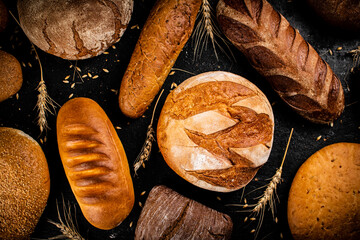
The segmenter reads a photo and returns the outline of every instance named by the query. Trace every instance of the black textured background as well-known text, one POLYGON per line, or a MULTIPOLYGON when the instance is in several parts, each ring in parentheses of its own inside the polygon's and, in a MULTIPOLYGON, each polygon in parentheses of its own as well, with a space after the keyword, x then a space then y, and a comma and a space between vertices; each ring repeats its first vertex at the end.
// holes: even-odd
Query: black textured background
MULTIPOLYGON (((333 127, 313 124, 300 117, 284 104, 265 81, 248 63, 241 53, 231 46, 236 62, 232 61, 219 51, 219 60, 216 59, 213 49, 209 47, 198 60, 194 61, 194 45, 191 38, 181 53, 174 67, 197 74, 217 70, 228 71, 245 77, 258 86, 266 95, 272 104, 275 118, 275 131, 273 148, 268 162, 261 168, 256 176, 257 181, 253 180, 245 189, 245 197, 248 203, 257 202, 254 198, 262 194, 262 188, 249 195, 249 192, 268 183, 280 164, 291 128, 295 129, 283 171, 283 181, 278 187, 278 200, 276 210, 277 224, 273 219, 270 211, 265 211, 265 219, 257 239, 282 239, 292 239, 288 226, 286 213, 288 192, 293 178, 301 164, 311 155, 323 147, 336 142, 359 142, 360 124, 359 103, 360 87, 359 70, 349 74, 352 63, 352 57, 348 52, 360 45, 359 35, 340 32, 322 22, 306 5, 304 1, 271 0, 272 5, 290 22, 330 65, 341 80, 345 93, 346 109, 339 119, 335 121, 333 127), (333 55, 328 52, 331 48, 333 55)), ((218 193, 197 188, 179 177, 166 165, 156 144, 154 144, 152 155, 145 169, 141 168, 133 180, 136 198, 134 207, 130 215, 121 225, 110 231, 102 231, 91 226, 83 217, 66 179, 58 152, 56 138, 56 115, 48 115, 49 130, 46 135, 47 140, 42 146, 48 161, 51 179, 51 191, 47 206, 32 237, 44 239, 56 236, 61 232, 47 220, 58 221, 56 204, 58 200, 62 211, 62 198, 68 204, 76 208, 76 219, 79 231, 85 239, 132 239, 141 210, 139 202, 144 204, 149 191, 154 185, 163 184, 188 197, 231 216, 234 222, 233 239, 253 239, 255 235, 249 232, 257 226, 257 220, 244 223, 244 219, 249 213, 235 211, 244 209, 227 206, 227 204, 240 203, 242 190, 229 193, 218 193), (146 191, 146 195, 140 196, 142 191, 146 191)), ((88 97, 98 102, 108 115, 114 126, 122 127, 117 132, 123 144, 131 167, 143 143, 154 103, 144 116, 135 120, 124 117, 118 108, 117 91, 142 27, 155 0, 135 0, 133 15, 128 28, 120 41, 108 50, 109 54, 77 62, 77 66, 81 69, 81 75, 89 73, 99 75, 98 79, 84 78, 84 83, 75 75, 75 89, 70 88, 74 71, 68 67, 76 62, 61 59, 38 50, 44 70, 44 76, 49 94, 59 105, 64 105, 71 93, 75 97, 88 97), (71 76, 69 84, 62 83, 67 74, 71 76), (131 29, 136 23, 140 28, 131 29), (104 73, 103 68, 109 69, 109 73, 104 73)), ((36 123, 37 113, 35 108, 37 97, 36 87, 40 79, 39 66, 31 50, 31 45, 16 23, 12 19, 6 31, 0 34, 0 43, 1 49, 11 53, 23 64, 24 83, 19 93, 19 100, 14 96, 0 104, 0 126, 17 128, 30 135, 39 142, 43 138, 36 123)), ((175 74, 168 77, 163 87, 165 91, 156 113, 155 126, 162 106, 173 82, 179 84, 192 75, 176 70, 175 74)), ((16 1, 6 0, 7 7, 17 16, 16 1)), ((214 7, 217 1, 211 0, 214 7)))

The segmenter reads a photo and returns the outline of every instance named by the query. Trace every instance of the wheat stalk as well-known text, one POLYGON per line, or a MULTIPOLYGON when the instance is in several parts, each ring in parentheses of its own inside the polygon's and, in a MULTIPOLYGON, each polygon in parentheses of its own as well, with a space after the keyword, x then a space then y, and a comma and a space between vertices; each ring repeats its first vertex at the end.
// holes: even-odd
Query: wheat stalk
POLYGON ((219 38, 225 45, 229 51, 233 59, 235 59, 226 40, 222 37, 219 29, 217 25, 213 19, 214 17, 212 8, 208 0, 202 0, 201 13, 198 17, 202 18, 198 22, 194 30, 193 39, 195 43, 194 50, 194 61, 201 57, 203 50, 207 49, 209 38, 212 44, 217 60, 219 60, 218 55, 216 50, 216 46, 223 52, 224 52, 227 57, 230 58, 224 49, 215 38, 219 38))
POLYGON ((135 175, 136 175, 138 170, 141 166, 145 167, 145 161, 148 161, 151 153, 152 145, 155 140, 155 132, 153 128, 153 121, 157 105, 164 90, 163 88, 155 104, 152 115, 151 121, 147 129, 146 139, 139 154, 134 162, 134 166, 133 164, 135 175))
MULTIPOLYGON (((50 220, 48 220, 48 222, 54 225, 59 229, 62 234, 48 239, 60 239, 81 240, 85 240, 76 229, 76 224, 75 224, 72 219, 71 208, 69 205, 68 211, 63 200, 63 211, 64 219, 62 219, 59 208, 58 203, 57 204, 57 208, 58 218, 60 223, 55 222, 50 220)), ((76 212, 75 215, 76 217, 76 212)))
MULTIPOLYGON (((36 58, 39 64, 40 70, 40 81, 36 89, 39 93, 37 98, 37 102, 36 106, 38 110, 38 112, 37 123, 40 129, 40 134, 42 134, 44 130, 48 130, 47 117, 47 112, 50 112, 53 116, 55 113, 56 105, 60 106, 48 95, 48 94, 46 85, 43 76, 43 70, 41 62, 38 54, 34 45, 30 42, 33 49, 36 55, 36 58)), ((21 29, 21 26, 19 22, 15 16, 13 15, 11 11, 9 11, 10 14, 15 21, 20 27, 21 29)))
POLYGON ((353 67, 351 68, 351 72, 353 72, 356 67, 359 66, 360 62, 360 46, 357 47, 359 48, 352 50, 348 52, 351 53, 353 57, 353 67))

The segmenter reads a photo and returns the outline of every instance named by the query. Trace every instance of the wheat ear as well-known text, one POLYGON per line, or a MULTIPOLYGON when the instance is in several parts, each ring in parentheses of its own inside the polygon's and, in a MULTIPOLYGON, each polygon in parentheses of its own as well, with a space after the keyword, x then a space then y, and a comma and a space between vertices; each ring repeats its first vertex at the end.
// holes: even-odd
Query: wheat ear
POLYGON ((212 8, 208 0, 202 0, 202 5, 200 11, 202 13, 197 16, 201 18, 198 22, 194 30, 193 39, 194 43, 194 61, 201 57, 203 50, 207 49, 209 38, 217 59, 218 61, 218 55, 216 49, 216 45, 220 50, 220 51, 224 52, 227 57, 230 58, 223 47, 218 43, 217 38, 221 40, 224 44, 230 53, 233 59, 235 59, 227 42, 225 38, 223 38, 217 25, 213 19, 214 17, 212 8))
MULTIPOLYGON (((38 112, 37 123, 40 129, 40 135, 43 131, 48 129, 47 118, 47 112, 51 113, 53 116, 55 113, 56 105, 58 105, 48 94, 45 82, 43 76, 43 70, 41 62, 38 54, 34 45, 30 42, 33 49, 36 55, 36 58, 39 64, 40 70, 40 81, 37 87, 38 94, 36 108, 37 106, 38 112)), ((12 17, 20 27, 21 29, 21 26, 19 22, 10 10, 9 12, 12 17)))
POLYGON ((152 145, 155 140, 155 132, 153 126, 153 122, 155 113, 157 106, 157 105, 163 93, 164 89, 163 89, 160 94, 155 104, 152 115, 151 121, 147 129, 146 139, 139 154, 134 162, 134 166, 133 164, 135 175, 136 175, 138 170, 141 166, 145 167, 145 161, 148 161, 151 153, 152 145))
POLYGON ((77 224, 73 222, 72 217, 71 211, 71 207, 69 206, 67 211, 67 209, 63 198, 63 210, 64 220, 61 216, 58 204, 58 201, 57 204, 57 210, 59 223, 49 220, 48 222, 54 225, 59 229, 62 234, 54 237, 48 238, 51 239, 60 239, 81 240, 85 240, 80 234, 77 230, 76 226, 77 224))
POLYGON ((350 71, 353 72, 356 67, 359 66, 360 62, 360 46, 358 46, 357 49, 356 49, 349 51, 350 55, 351 53, 353 57, 353 65, 350 71))

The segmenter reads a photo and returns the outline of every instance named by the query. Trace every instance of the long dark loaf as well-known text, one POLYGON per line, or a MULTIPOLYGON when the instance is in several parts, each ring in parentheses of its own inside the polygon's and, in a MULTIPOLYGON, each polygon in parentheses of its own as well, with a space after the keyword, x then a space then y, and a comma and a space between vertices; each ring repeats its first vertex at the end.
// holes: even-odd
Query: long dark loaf
POLYGON ((344 95, 341 83, 330 67, 318 54, 309 43, 304 40, 297 30, 295 30, 283 16, 279 13, 265 0, 220 0, 217 6, 217 16, 220 27, 229 40, 247 57, 251 65, 262 75, 269 81, 273 88, 287 104, 299 113, 300 115, 313 122, 320 123, 330 123, 340 116, 344 108, 344 95))

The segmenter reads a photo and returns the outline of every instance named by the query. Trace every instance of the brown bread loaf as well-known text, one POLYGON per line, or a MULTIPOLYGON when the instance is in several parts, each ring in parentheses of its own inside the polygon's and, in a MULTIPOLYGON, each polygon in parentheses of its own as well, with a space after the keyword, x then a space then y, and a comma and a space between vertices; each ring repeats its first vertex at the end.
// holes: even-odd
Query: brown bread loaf
POLYGON ((122 112, 127 116, 133 118, 140 117, 145 111, 151 103, 163 84, 169 73, 177 58, 190 36, 194 26, 196 17, 201 4, 201 0, 158 0, 152 10, 142 30, 126 71, 123 77, 121 84, 119 98, 119 105, 122 112))
POLYGON ((21 131, 13 128, 0 127, 0 239, 15 240, 29 239, 37 224, 45 208, 48 198, 50 190, 50 177, 46 158, 40 146, 33 138, 21 131))
POLYGON ((284 17, 280 14, 265 0, 219 0, 217 7, 217 19, 222 30, 229 40, 246 56, 253 67, 268 80, 274 89, 287 104, 305 118, 316 123, 330 123, 340 116, 344 108, 344 95, 341 83, 330 67, 318 54, 289 23, 284 17))
POLYGON ((65 59, 74 60, 90 58, 98 55, 102 53, 109 47, 119 41, 126 29, 131 17, 133 6, 133 0, 69 0, 65 1, 61 0, 18 0, 17 5, 20 23, 23 30, 32 43, 44 51, 54 55, 65 59))
POLYGON ((316 13, 333 26, 348 30, 354 32, 360 32, 360 0, 306 0, 312 9, 313 8, 316 13))
POLYGON ((21 87, 23 82, 23 78, 21 66, 18 60, 12 55, 8 53, 1 50, 0 51, 0 102, 1 102, 7 99, 15 94, 19 91, 21 87))
POLYGON ((325 147, 318 151, 305 161, 297 172, 290 189, 288 203, 288 221, 291 232, 295 240, 317 240, 321 239, 332 240, 356 240, 360 239, 360 144, 354 143, 337 143, 325 147))
POLYGON ((131 211, 134 203, 134 193, 132 181, 126 155, 120 140, 111 122, 104 111, 97 103, 90 99, 86 98, 76 98, 69 101, 61 107, 57 119, 57 137, 59 150, 64 169, 72 190, 86 219, 95 227, 106 230, 111 229, 119 225, 128 215, 131 211))
POLYGON ((274 131, 274 119, 271 106, 263 93, 253 84, 240 76, 226 72, 217 71, 204 73, 187 79, 168 95, 160 115, 157 128, 157 139, 160 150, 167 164, 180 176, 196 186, 213 191, 228 192, 237 190, 249 183, 261 166, 267 161, 271 151, 274 131))
POLYGON ((8 23, 8 20, 9 16, 8 11, 5 5, 2 0, 0 0, 0 32, 3 32, 5 29, 8 23))
POLYGON ((135 232, 135 240, 165 239, 192 240, 223 240, 230 239, 233 225, 231 218, 227 215, 216 211, 205 206, 193 200, 187 198, 164 186, 155 186, 150 192, 140 216, 137 225, 135 232))

